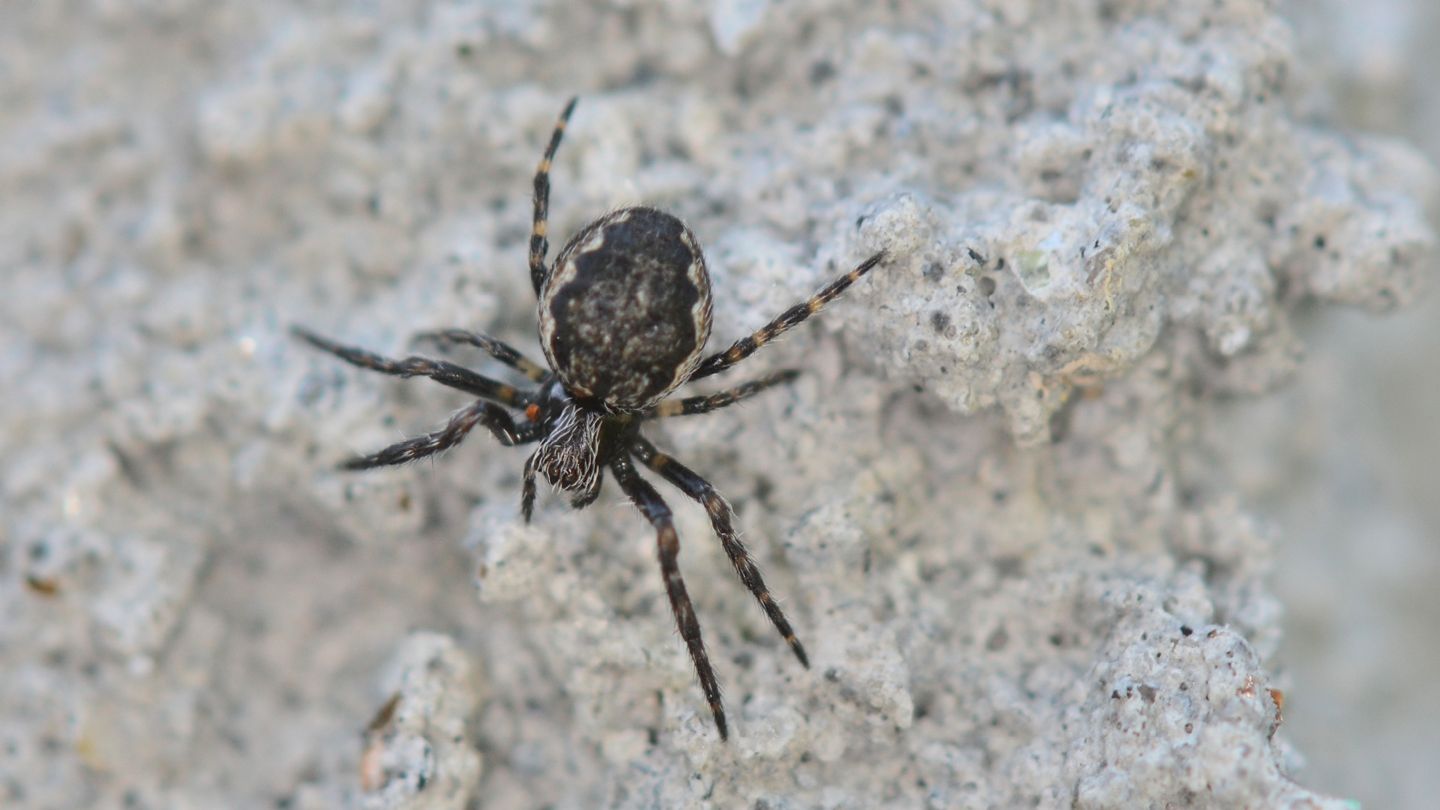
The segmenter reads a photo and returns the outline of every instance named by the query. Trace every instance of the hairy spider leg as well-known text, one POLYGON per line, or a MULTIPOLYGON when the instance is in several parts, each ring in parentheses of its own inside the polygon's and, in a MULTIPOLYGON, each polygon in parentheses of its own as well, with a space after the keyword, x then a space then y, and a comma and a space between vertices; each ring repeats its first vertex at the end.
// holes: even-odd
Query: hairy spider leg
POLYGON ((550 373, 544 368, 525 357, 516 349, 504 342, 481 333, 458 329, 447 329, 436 331, 417 333, 413 340, 435 342, 443 347, 451 344, 462 343, 478 347, 502 363, 516 370, 532 381, 539 383, 546 381, 550 373))
POLYGON ((679 539, 673 524, 671 511, 655 489, 638 474, 628 456, 622 452, 611 458, 610 466, 618 484, 656 530, 660 566, 669 600, 681 635, 687 647, 722 741, 728 739, 728 730, 719 687, 702 640, 700 626, 678 565, 679 539))
POLYGON ((537 493, 535 464, 538 453, 532 453, 527 459, 524 465, 522 478, 521 511, 525 523, 530 524, 533 512, 533 508, 537 493))
POLYGON ((799 376, 799 370, 790 369, 780 371, 713 394, 666 400, 648 410, 642 417, 647 419, 702 414, 723 408, 755 395, 771 387, 791 382, 799 376))
POLYGON ((885 252, 881 251, 868 259, 853 270, 831 283, 807 301, 794 305, 756 332, 736 342, 728 349, 705 358, 686 380, 691 381, 724 371, 752 354, 762 346, 805 320, 819 311, 885 258, 885 252))
POLYGON ((342 463, 340 468, 348 470, 360 470, 383 466, 403 464, 441 452, 457 445, 478 425, 486 426, 502 445, 511 446, 535 441, 543 435, 543 425, 528 423, 517 426, 509 414, 499 406, 482 400, 478 400, 454 415, 444 429, 403 441, 366 456, 353 458, 342 463))
POLYGON ((548 272, 544 262, 548 251, 547 224, 550 186, 549 177, 551 165, 570 117, 579 98, 572 97, 559 116, 548 145, 538 165, 534 179, 534 213, 529 252, 529 266, 535 293, 539 295, 548 272))
POLYGON ((292 333, 315 347, 335 355, 355 366, 405 378, 420 376, 428 377, 442 384, 481 398, 516 408, 524 408, 534 400, 531 395, 512 386, 486 377, 456 364, 417 356, 408 357, 402 360, 393 360, 363 349, 342 345, 297 326, 291 326, 292 333))
POLYGON ((770 593, 757 566, 733 528, 734 510, 708 481, 672 457, 660 452, 645 438, 637 435, 631 441, 631 451, 639 460, 704 507, 711 520, 713 528, 742 583, 748 588, 803 666, 809 668, 808 657, 783 612, 770 593))

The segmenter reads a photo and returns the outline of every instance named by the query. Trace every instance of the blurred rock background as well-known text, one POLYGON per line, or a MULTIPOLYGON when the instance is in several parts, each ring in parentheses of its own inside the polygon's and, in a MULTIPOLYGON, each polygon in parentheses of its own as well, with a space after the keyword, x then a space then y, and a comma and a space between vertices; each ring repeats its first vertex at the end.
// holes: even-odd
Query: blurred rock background
MULTIPOLYGON (((1416 307, 1381 318, 1331 310, 1314 313, 1301 328, 1309 348, 1296 384, 1271 401, 1238 404, 1230 414, 1239 475, 1261 497, 1256 506, 1273 517, 1286 541, 1280 545, 1275 585, 1287 611, 1281 656, 1296 697, 1285 722, 1307 761, 1307 785, 1359 799, 1368 807, 1427 807, 1440 792, 1440 773, 1431 764, 1440 759, 1440 697, 1431 686, 1440 665, 1440 588, 1440 477, 1433 455, 1440 437, 1440 299, 1432 292, 1416 307)), ((1381 0, 1364 4, 1337 2, 1281 4, 1319 70, 1313 80, 1325 97, 1324 113, 1352 128, 1396 134, 1440 161, 1440 41, 1440 6, 1421 0, 1381 0)))

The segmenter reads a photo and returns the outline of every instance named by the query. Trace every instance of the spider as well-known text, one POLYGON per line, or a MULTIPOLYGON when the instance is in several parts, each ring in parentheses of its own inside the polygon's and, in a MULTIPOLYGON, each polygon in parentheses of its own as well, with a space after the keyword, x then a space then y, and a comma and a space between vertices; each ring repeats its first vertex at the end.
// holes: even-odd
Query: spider
POLYGON ((833 300, 885 258, 882 251, 725 350, 701 357, 711 328, 711 285, 701 249, 689 228, 674 216, 651 207, 628 207, 609 213, 584 227, 563 247, 552 266, 546 267, 549 169, 577 100, 572 98, 560 115, 534 176, 533 224, 529 247, 529 274, 539 301, 539 335, 549 370, 496 338, 453 328, 416 336, 443 346, 469 343, 526 377, 534 386, 518 388, 449 362, 417 356, 396 360, 337 343, 298 326, 292 329, 299 338, 358 367, 402 377, 424 376, 478 398, 452 416, 444 428, 341 463, 344 470, 360 470, 414 461, 455 447, 476 427, 485 427, 505 446, 539 443, 524 465, 520 511, 528 524, 532 515, 538 473, 555 488, 572 494, 571 506, 580 509, 596 501, 606 469, 656 531, 659 562, 671 608, 722 740, 729 735, 719 686, 703 644, 700 627, 678 566, 679 540, 668 504, 636 468, 636 460, 703 506, 733 567, 803 666, 809 668, 808 656, 735 531, 733 507, 704 478, 648 441, 640 430, 650 420, 711 412, 797 378, 798 370, 784 370, 708 395, 666 399, 678 386, 726 371, 833 300), (518 422, 506 408, 523 413, 518 422))

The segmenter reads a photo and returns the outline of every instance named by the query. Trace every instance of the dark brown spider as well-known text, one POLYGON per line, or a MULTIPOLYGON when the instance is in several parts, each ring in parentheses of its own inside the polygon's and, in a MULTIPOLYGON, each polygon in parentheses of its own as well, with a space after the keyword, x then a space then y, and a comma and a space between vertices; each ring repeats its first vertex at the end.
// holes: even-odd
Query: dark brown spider
POLYGON ((732 507, 707 481, 675 459, 658 451, 639 431, 646 420, 714 411, 797 377, 797 370, 784 370, 711 395, 666 399, 679 385, 725 371, 822 308, 883 259, 881 252, 724 351, 701 358, 711 327, 710 281, 701 250, 691 231, 677 217, 649 207, 626 207, 594 221, 569 240, 550 269, 546 267, 549 170, 576 100, 572 99, 562 112, 534 177, 534 213, 528 265, 539 302, 539 333, 550 371, 525 358, 509 345, 485 335, 456 329, 418 336, 444 344, 466 343, 480 348, 534 382, 530 389, 520 389, 448 362, 416 356, 397 361, 337 343, 296 326, 298 337, 359 367, 404 377, 425 376, 479 398, 453 416, 445 428, 342 463, 343 469, 358 470, 413 461, 455 447, 476 426, 485 426, 504 446, 540 442, 524 466, 521 509, 527 523, 532 515, 538 471, 556 488, 573 493, 571 504, 577 510, 596 500, 606 468, 656 530, 660 565, 671 606, 722 739, 729 738, 720 690, 703 645, 700 628, 678 566, 679 541, 668 505, 633 466, 636 459, 703 506, 734 568, 803 665, 809 667, 807 656, 734 529, 732 507), (525 419, 517 424, 506 408, 522 411, 525 419))

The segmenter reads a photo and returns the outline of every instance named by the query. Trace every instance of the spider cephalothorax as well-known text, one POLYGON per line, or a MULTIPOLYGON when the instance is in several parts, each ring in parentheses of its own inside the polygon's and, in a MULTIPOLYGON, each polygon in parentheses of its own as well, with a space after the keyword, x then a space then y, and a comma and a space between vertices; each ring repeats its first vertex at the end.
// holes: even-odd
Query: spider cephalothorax
POLYGON ((649 207, 631 207, 612 212, 585 227, 564 246, 552 267, 546 268, 549 170, 575 102, 572 98, 561 115, 534 178, 534 212, 529 261, 532 282, 539 301, 539 334, 550 369, 542 368, 497 339, 464 330, 447 330, 420 336, 444 344, 467 343, 480 348, 536 384, 526 391, 451 363, 417 356, 394 360, 334 342, 297 327, 297 336, 358 366, 404 377, 426 376, 478 398, 454 415, 444 429, 344 462, 346 470, 406 463, 453 447, 480 424, 505 445, 540 443, 524 465, 521 512, 528 523, 532 515, 538 474, 557 489, 572 493, 571 506, 582 508, 597 499, 606 469, 656 530, 659 557, 667 595, 722 740, 729 735, 720 693, 678 565, 679 542, 668 505, 635 468, 635 459, 703 505, 734 568, 803 665, 808 666, 806 654, 735 531, 731 506, 705 479, 654 447, 639 430, 649 420, 714 411, 797 376, 797 371, 781 371, 711 395, 666 399, 680 385, 726 370, 822 308, 883 259, 879 253, 722 352, 702 356, 711 326, 710 280, 698 242, 679 218, 649 207), (507 408, 524 413, 518 424, 507 408))

